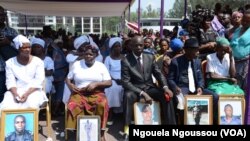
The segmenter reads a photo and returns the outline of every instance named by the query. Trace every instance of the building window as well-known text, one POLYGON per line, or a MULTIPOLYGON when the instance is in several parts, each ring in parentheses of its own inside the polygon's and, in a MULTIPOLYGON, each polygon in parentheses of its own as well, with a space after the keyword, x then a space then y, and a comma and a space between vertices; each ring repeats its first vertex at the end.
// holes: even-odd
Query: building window
POLYGON ((93 29, 93 32, 100 32, 100 29, 93 29))
POLYGON ((93 19, 93 23, 100 23, 100 18, 98 17, 94 17, 93 19))
POLYGON ((90 29, 84 29, 84 33, 86 33, 90 32, 90 29))
POLYGON ((90 23, 90 18, 84 18, 84 23, 90 23))

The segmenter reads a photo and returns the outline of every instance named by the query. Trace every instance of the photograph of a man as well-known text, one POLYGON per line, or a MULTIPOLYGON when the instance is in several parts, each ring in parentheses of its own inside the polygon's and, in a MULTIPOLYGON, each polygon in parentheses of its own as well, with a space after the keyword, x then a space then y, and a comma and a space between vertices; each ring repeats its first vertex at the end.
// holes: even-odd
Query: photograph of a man
POLYGON ((231 104, 227 104, 224 106, 224 110, 225 116, 221 116, 221 123, 219 124, 224 125, 241 125, 241 120, 240 116, 238 116, 234 115, 233 110, 233 106, 231 104))
POLYGON ((195 124, 195 125, 199 125, 200 123, 201 116, 202 112, 201 109, 200 104, 196 101, 194 106, 192 110, 193 120, 194 118, 195 124))
POLYGON ((26 120, 24 116, 22 115, 17 115, 14 119, 14 127, 15 131, 11 132, 5 139, 5 141, 33 141, 33 136, 31 132, 27 130, 26 129, 26 120))
POLYGON ((141 113, 142 111, 143 123, 145 125, 149 125, 153 124, 152 114, 152 110, 149 104, 145 104, 142 108, 142 109, 141 113))

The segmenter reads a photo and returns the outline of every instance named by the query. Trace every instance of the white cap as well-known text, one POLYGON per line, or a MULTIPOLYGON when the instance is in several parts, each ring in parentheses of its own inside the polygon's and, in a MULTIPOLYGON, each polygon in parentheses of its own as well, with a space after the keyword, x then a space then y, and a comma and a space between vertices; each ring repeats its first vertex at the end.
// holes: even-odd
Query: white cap
POLYGON ((30 39, 30 40, 32 44, 32 45, 37 44, 43 47, 44 49, 45 45, 45 41, 43 39, 34 37, 30 39))
POLYGON ((113 48, 111 47, 117 42, 119 42, 121 44, 122 43, 122 39, 119 37, 112 37, 114 38, 110 38, 109 43, 109 48, 113 48))

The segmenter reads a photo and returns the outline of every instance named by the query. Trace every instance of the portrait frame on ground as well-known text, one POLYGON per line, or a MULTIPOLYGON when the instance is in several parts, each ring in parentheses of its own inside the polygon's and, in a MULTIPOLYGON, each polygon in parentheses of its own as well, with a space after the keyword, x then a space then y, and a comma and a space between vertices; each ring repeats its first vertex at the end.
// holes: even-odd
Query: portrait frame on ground
POLYGON ((151 105, 143 102, 138 102, 134 103, 134 113, 135 125, 160 125, 161 123, 161 111, 159 102, 153 101, 151 105), (145 119, 147 120, 144 120, 145 119))
POLYGON ((22 136, 27 140, 32 140, 37 141, 38 139, 38 110, 36 109, 13 109, 11 110, 2 110, 1 115, 1 130, 0 139, 1 141, 10 140, 10 139, 15 140, 16 136, 16 132, 18 132, 18 131, 23 133, 22 136))
POLYGON ((77 141, 90 141, 88 140, 95 141, 99 141, 100 139, 101 121, 100 116, 94 115, 79 115, 77 118, 77 141))
POLYGON ((212 109, 213 103, 212 96, 210 95, 186 95, 185 98, 184 117, 184 124, 187 125, 212 125, 213 123, 213 107, 212 109))
POLYGON ((245 100, 244 95, 224 95, 219 97, 218 106, 218 124, 221 125, 242 125, 244 124, 245 108, 245 100), (227 116, 226 117, 226 112, 229 115, 227 116))

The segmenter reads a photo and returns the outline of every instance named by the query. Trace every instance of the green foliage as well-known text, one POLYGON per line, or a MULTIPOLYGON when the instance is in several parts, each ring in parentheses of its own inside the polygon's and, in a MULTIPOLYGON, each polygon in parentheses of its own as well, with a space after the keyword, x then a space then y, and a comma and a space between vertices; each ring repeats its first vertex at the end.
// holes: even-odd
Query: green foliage
POLYGON ((117 27, 120 23, 121 21, 121 17, 103 17, 102 20, 102 28, 103 26, 102 30, 104 30, 101 32, 111 34, 116 34, 117 32, 117 27))

